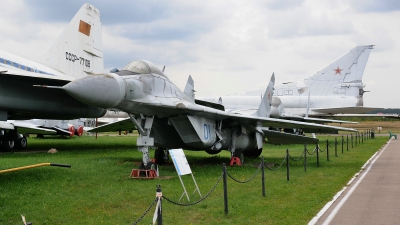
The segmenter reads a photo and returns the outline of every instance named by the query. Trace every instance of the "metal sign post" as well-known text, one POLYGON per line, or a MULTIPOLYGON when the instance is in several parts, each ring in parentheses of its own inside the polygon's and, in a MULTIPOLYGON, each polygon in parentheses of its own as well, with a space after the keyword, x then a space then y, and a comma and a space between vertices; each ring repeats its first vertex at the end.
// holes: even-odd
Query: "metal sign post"
POLYGON ((190 199, 187 192, 183 182, 181 178, 181 176, 189 174, 191 174, 194 183, 196 187, 196 188, 193 193, 194 194, 197 190, 201 198, 202 196, 199 189, 191 170, 186 158, 182 149, 172 149, 168 151, 170 152, 169 153, 173 162, 177 172, 184 191, 179 200, 180 201, 185 194, 189 202, 191 200, 190 199))

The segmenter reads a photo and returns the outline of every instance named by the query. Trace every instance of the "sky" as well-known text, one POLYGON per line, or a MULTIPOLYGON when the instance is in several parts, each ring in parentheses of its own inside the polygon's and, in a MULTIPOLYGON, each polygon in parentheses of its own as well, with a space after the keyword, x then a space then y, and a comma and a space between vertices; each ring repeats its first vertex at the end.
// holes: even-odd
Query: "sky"
MULTIPOLYGON (((275 72, 276 84, 298 81, 307 78, 356 46, 361 45, 375 45, 364 72, 363 81, 366 91, 371 91, 364 94, 364 107, 400 108, 397 91, 400 87, 400 39, 400 1, 396 0, 303 0, 258 0, 248 1, 216 0, 189 1, 177 0, 123 0, 103 1, 95 0, 90 2, 100 11, 102 24, 104 65, 107 70, 113 67, 122 68, 131 61, 137 59, 144 59, 152 62, 160 68, 166 66, 165 74, 178 86, 183 90, 189 75, 193 76, 197 96, 223 95, 266 88, 272 73, 275 72)), ((86 1, 73 0, 65 1, 39 0, 0 0, 1 7, 0 20, 0 49, 32 59, 47 51, 80 8, 86 1)))

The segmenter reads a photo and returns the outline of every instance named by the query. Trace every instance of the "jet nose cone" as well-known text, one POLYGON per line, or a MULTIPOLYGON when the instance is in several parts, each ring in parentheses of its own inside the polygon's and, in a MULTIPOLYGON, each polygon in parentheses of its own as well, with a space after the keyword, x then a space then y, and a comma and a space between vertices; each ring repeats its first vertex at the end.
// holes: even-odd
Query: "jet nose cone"
POLYGON ((114 107, 118 105, 123 101, 125 94, 125 83, 124 79, 119 76, 115 74, 101 74, 97 75, 91 75, 81 78, 75 80, 67 84, 63 88, 67 93, 76 99, 86 104, 98 107, 105 108, 109 108, 114 107))

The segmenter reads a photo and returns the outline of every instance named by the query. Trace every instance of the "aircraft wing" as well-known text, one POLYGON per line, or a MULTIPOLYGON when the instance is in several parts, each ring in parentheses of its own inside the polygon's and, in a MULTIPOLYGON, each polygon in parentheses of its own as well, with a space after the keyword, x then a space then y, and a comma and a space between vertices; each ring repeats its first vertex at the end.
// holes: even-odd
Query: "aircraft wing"
POLYGON ((332 115, 332 117, 378 117, 393 118, 400 119, 400 114, 335 114, 337 115, 332 115))
POLYGON ((188 105, 177 103, 174 108, 165 104, 150 104, 146 105, 146 109, 150 112, 161 117, 170 117, 174 116, 183 115, 199 116, 215 120, 230 120, 234 123, 239 123, 251 127, 264 127, 287 128, 296 128, 306 130, 313 131, 313 133, 337 133, 338 131, 342 131, 357 132, 357 130, 350 128, 340 127, 320 124, 297 121, 254 116, 238 114, 228 112, 216 109, 194 104, 188 104, 188 105))
MULTIPOLYGON (((341 107, 337 108, 331 108, 309 109, 312 110, 314 112, 328 114, 360 114, 370 112, 376 110, 382 110, 383 108, 362 107, 361 107, 341 107)), ((311 114, 310 116, 312 116, 311 114)))
POLYGON ((265 137, 267 138, 269 143, 276 144, 315 144, 319 143, 317 138, 308 137, 300 135, 293 134, 276 131, 266 129, 262 129, 263 132, 265 137))
MULTIPOLYGON (((56 134, 56 131, 51 129, 42 128, 34 124, 26 122, 20 121, 13 121, 11 122, 2 122, 4 123, 8 123, 10 124, 18 130, 18 133, 25 134, 44 134, 42 135, 56 134)), ((15 128, 11 128, 13 129, 15 128)))
MULTIPOLYGON (((321 123, 328 123, 353 124, 358 124, 358 122, 347 121, 341 120, 326 119, 318 118, 308 117, 290 116, 280 116, 281 119, 284 119, 293 120, 306 122, 321 123)), ((363 115, 362 113, 361 115, 363 115)))
POLYGON ((227 117, 232 120, 240 122, 241 124, 250 126, 254 127, 258 127, 261 123, 263 128, 264 127, 287 128, 295 128, 302 129, 306 132, 319 133, 336 133, 339 131, 343 131, 356 132, 357 130, 351 128, 347 128, 327 125, 312 123, 288 120, 278 119, 263 117, 248 116, 236 115, 228 115, 227 117))
POLYGON ((44 74, 25 71, 13 69, 12 68, 0 67, 0 72, 1 76, 8 76, 6 75, 14 76, 18 76, 22 78, 20 79, 31 79, 35 78, 38 80, 38 84, 42 84, 39 82, 42 80, 51 80, 64 81, 65 84, 73 80, 74 78, 69 76, 61 75, 57 74, 59 75, 44 74))
POLYGON ((121 131, 136 130, 136 128, 132 122, 129 118, 124 119, 119 121, 109 123, 92 129, 86 130, 89 132, 104 132, 117 131, 121 131))

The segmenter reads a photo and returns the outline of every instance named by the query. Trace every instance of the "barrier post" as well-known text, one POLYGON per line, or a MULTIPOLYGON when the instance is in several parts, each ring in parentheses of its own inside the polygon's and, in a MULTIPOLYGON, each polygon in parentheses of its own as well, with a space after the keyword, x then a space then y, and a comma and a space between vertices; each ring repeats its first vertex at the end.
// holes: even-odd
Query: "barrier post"
POLYGON ((227 185, 226 170, 226 166, 224 162, 223 167, 223 183, 224 189, 223 187, 224 191, 224 205, 225 215, 229 214, 228 213, 228 202, 227 185))
POLYGON ((342 154, 344 151, 344 138, 342 134, 342 154))
POLYGON ((316 152, 317 156, 316 154, 317 158, 317 167, 319 167, 319 146, 317 142, 316 148, 316 152))
POLYGON ((335 137, 335 155, 337 158, 337 137, 335 137))
POLYGON ((355 140, 356 138, 355 143, 356 148, 357 146, 358 142, 357 144, 358 140, 358 131, 355 136, 355 140))
POLYGON ((156 205, 158 205, 157 214, 157 223, 158 225, 162 225, 162 191, 161 186, 159 183, 157 186, 156 193, 157 199, 158 197, 159 204, 156 205))
POLYGON ((262 160, 261 164, 262 170, 261 169, 262 173, 262 196, 265 197, 265 172, 264 168, 265 170, 264 165, 264 158, 262 155, 261 160, 262 160))
POLYGON ((361 132, 362 139, 361 137, 361 143, 365 142, 364 141, 364 132, 361 132))
POLYGON ((307 155, 306 142, 304 145, 304 171, 307 171, 307 155))
POLYGON ((327 156, 327 161, 329 161, 329 143, 327 138, 326 142, 326 146, 327 156))
POLYGON ((289 151, 287 148, 286 153, 287 153, 286 156, 286 160, 287 174, 287 180, 288 182, 290 178, 289 175, 289 171, 290 173, 289 168, 289 151))
POLYGON ((347 134, 347 139, 346 144, 347 152, 349 148, 349 143, 348 145, 349 139, 347 134))
POLYGON ((350 147, 354 148, 353 143, 353 135, 351 133, 351 142, 352 146, 350 147))

